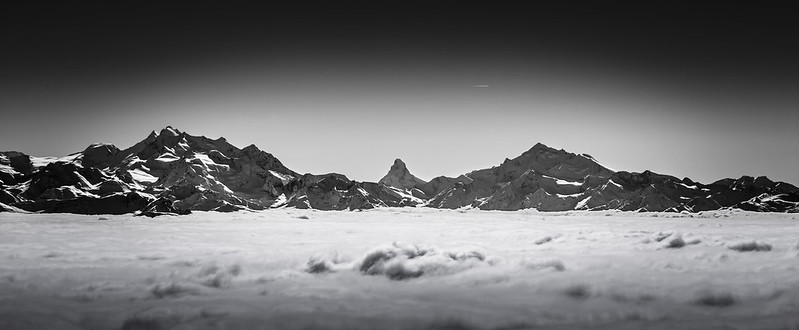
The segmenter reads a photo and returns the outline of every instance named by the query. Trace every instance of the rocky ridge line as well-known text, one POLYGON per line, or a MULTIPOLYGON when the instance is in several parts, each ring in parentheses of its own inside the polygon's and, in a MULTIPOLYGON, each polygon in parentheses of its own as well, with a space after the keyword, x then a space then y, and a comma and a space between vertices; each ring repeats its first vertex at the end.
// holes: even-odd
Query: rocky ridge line
POLYGON ((774 182, 765 177, 743 176, 737 179, 724 179, 708 184, 647 171, 641 173, 611 170, 601 165, 591 155, 571 153, 538 143, 515 159, 507 159, 496 167, 472 171, 454 178, 442 176, 425 181, 413 175, 402 160, 396 159, 386 175, 377 182, 356 182, 339 173, 317 174, 300 174, 287 168, 277 158, 253 145, 241 148, 232 145, 223 138, 214 139, 191 135, 168 126, 159 132, 153 131, 143 141, 123 150, 111 144, 92 144, 82 151, 63 158, 34 157, 15 151, 0 152, 0 212, 32 212, 98 214, 136 213, 145 215, 182 214, 194 211, 218 211, 259 210, 278 207, 310 208, 324 210, 354 210, 381 207, 419 206, 454 209, 467 207, 488 210, 536 209, 542 211, 599 210, 695 212, 728 208, 768 212, 799 212, 799 188, 785 182, 774 182))

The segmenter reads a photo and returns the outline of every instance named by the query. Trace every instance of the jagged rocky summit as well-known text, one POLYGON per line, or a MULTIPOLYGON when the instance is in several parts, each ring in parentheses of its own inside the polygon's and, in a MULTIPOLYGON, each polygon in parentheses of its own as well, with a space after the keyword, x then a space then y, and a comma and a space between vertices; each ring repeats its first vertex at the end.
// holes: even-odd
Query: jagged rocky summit
POLYGON ((708 184, 647 171, 640 173, 609 170, 587 154, 575 154, 538 144, 514 159, 507 159, 496 167, 473 171, 454 178, 441 176, 427 182, 411 174, 404 162, 398 158, 378 183, 352 181, 342 174, 302 175, 287 168, 274 156, 251 145, 241 149, 230 144, 224 138, 214 139, 188 134, 167 126, 159 132, 154 131, 142 141, 124 150, 110 144, 92 144, 82 151, 63 158, 34 157, 15 151, 0 152, 0 212, 33 212, 95 214, 115 214, 134 213, 152 216, 162 214, 183 214, 194 210, 215 211, 259 210, 278 207, 310 208, 324 210, 352 210, 379 207, 421 206, 452 209, 470 207, 488 210, 508 210, 533 209, 544 211, 585 210, 661 211, 694 212, 727 208, 775 212, 799 212, 799 188, 783 182, 774 182, 765 177, 744 176, 738 179, 724 179, 708 184))
POLYGON ((405 163, 400 159, 396 159, 387 174, 377 182, 380 184, 401 189, 411 189, 418 185, 425 184, 426 182, 418 178, 410 173, 405 163))

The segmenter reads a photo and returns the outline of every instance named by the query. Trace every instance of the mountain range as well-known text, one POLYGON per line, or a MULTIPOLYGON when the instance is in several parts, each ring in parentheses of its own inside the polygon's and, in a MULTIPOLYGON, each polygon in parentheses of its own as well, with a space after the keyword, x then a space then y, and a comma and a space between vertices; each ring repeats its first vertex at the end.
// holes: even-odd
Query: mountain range
POLYGON ((84 150, 65 157, 33 157, 17 151, 0 152, 0 211, 93 214, 117 214, 134 213, 143 215, 184 214, 193 211, 217 211, 260 210, 280 207, 309 208, 323 210, 358 210, 379 207, 426 207, 455 209, 467 207, 488 210, 507 210, 536 209, 542 211, 599 210, 693 212, 730 208, 768 212, 799 212, 799 188, 788 183, 772 181, 763 176, 721 180, 708 184, 647 171, 641 173, 612 170, 603 166, 588 154, 575 154, 539 143, 515 158, 505 160, 497 166, 473 171, 454 178, 441 176, 425 181, 413 175, 402 160, 397 159, 384 177, 377 182, 356 182, 339 173, 317 174, 300 174, 284 166, 275 156, 252 145, 242 148, 231 145, 223 138, 213 139, 191 135, 168 126, 159 132, 154 131, 142 141, 123 150, 111 144, 92 144, 84 150))

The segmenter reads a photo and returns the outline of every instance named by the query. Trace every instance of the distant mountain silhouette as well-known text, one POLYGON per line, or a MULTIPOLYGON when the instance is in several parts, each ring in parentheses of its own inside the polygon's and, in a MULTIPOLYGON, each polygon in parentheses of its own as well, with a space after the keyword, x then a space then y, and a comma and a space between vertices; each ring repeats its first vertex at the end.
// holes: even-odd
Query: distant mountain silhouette
POLYGON ((542 211, 601 210, 694 212, 727 208, 774 212, 799 212, 799 188, 785 182, 774 182, 765 177, 743 176, 737 179, 724 179, 708 184, 647 171, 640 173, 609 170, 587 154, 574 154, 538 143, 529 150, 492 168, 472 171, 455 178, 440 176, 427 182, 412 175, 402 160, 396 159, 386 175, 377 183, 352 181, 342 174, 302 175, 287 168, 274 156, 251 145, 241 149, 224 140, 191 135, 168 126, 159 132, 154 131, 142 141, 124 150, 110 144, 92 144, 82 151, 63 158, 33 157, 14 151, 0 152, 0 212, 59 212, 89 214, 115 214, 134 213, 152 216, 163 214, 183 214, 193 211, 216 211, 259 210, 278 207, 310 208, 324 210, 350 210, 382 207, 421 206, 451 209, 469 207, 490 210, 538 209, 542 211))
POLYGON ((400 159, 396 159, 386 175, 377 182, 381 184, 402 189, 411 189, 418 185, 426 184, 426 182, 416 177, 409 172, 405 163, 400 159))

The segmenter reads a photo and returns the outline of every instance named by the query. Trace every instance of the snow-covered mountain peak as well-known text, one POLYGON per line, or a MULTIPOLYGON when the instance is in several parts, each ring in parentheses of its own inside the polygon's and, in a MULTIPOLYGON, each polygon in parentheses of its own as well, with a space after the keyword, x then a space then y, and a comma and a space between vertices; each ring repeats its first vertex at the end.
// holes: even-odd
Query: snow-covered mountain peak
POLYGON ((617 172, 601 165, 590 155, 573 153, 538 143, 514 159, 507 159, 498 166, 473 171, 455 178, 440 176, 426 182, 411 174, 405 162, 398 158, 394 160, 388 172, 378 183, 352 181, 342 174, 302 175, 287 168, 276 157, 252 144, 243 148, 236 147, 221 137, 216 139, 192 135, 169 126, 151 133, 143 140, 123 150, 111 144, 96 143, 79 152, 66 157, 33 157, 17 152, 0 152, 0 202, 23 210, 39 212, 67 212, 92 214, 141 212, 145 214, 178 213, 190 210, 234 211, 244 209, 255 210, 282 206, 331 210, 360 209, 384 206, 424 206, 444 208, 474 207, 490 210, 512 210, 532 208, 545 211, 617 209, 631 211, 701 211, 732 207, 756 211, 799 212, 799 188, 784 182, 775 182, 765 177, 746 176, 720 180, 707 185, 654 172, 617 172))
POLYGON ((162 136, 166 135, 171 136, 177 136, 181 134, 181 132, 171 126, 167 126, 163 129, 162 129, 159 135, 162 136))

